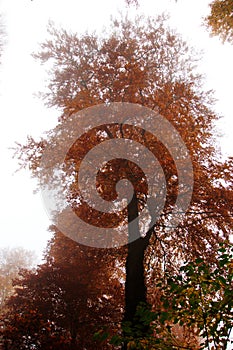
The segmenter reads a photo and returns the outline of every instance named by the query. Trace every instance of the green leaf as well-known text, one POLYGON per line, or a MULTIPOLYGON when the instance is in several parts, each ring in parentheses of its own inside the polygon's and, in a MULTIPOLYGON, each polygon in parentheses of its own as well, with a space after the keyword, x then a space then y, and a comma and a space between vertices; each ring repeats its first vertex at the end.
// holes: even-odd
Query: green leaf
POLYGON ((110 344, 117 346, 121 345, 122 341, 123 341, 121 337, 117 335, 113 335, 110 341, 110 344))
POLYGON ((161 315, 160 319, 163 324, 165 323, 165 321, 169 320, 169 313, 165 311, 164 310, 161 314, 161 315))

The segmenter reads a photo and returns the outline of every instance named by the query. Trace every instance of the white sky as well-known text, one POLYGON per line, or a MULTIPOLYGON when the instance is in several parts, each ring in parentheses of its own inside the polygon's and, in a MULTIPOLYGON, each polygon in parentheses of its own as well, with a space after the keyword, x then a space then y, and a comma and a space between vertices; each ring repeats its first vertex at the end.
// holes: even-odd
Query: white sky
MULTIPOLYGON (((32 95, 36 92, 44 89, 46 76, 44 69, 31 57, 31 53, 37 50, 38 44, 45 39, 48 20, 51 19, 57 24, 77 32, 101 28, 108 23, 110 16, 118 10, 127 11, 123 0, 0 0, 0 13, 3 13, 7 32, 7 42, 3 59, 3 64, 0 68, 0 104, 1 126, 0 135, 1 167, 0 192, 1 196, 0 209, 0 246, 22 246, 26 248, 36 250, 40 255, 45 246, 49 236, 47 229, 50 223, 45 211, 39 194, 34 196, 35 182, 31 180, 28 173, 24 171, 13 174, 17 167, 17 162, 12 159, 12 152, 8 148, 13 146, 15 141, 24 143, 27 135, 38 137, 45 131, 54 126, 59 113, 45 108, 42 101, 32 95)), ((217 99, 216 111, 224 117, 219 126, 224 135, 220 141, 224 152, 233 155, 232 139, 231 134, 233 125, 231 100, 233 95, 232 91, 233 71, 232 67, 233 57, 233 46, 226 44, 222 45, 218 38, 210 38, 205 28, 201 26, 203 17, 208 13, 208 0, 158 0, 141 0, 141 7, 136 11, 156 15, 165 10, 171 15, 171 27, 176 27, 185 39, 198 49, 204 49, 203 59, 200 65, 200 72, 206 73, 206 88, 215 90, 217 99)))

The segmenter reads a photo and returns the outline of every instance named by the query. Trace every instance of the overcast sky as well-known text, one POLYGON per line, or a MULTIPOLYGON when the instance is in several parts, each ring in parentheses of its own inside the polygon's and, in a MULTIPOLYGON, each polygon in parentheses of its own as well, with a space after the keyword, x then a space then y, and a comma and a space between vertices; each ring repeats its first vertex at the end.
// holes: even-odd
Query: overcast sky
MULTIPOLYGON (((81 0, 0 0, 0 12, 4 16, 7 38, 3 60, 3 64, 0 70, 0 108, 1 122, 0 139, 1 161, 1 183, 0 246, 21 246, 35 250, 40 254, 45 247, 49 236, 47 229, 50 223, 43 206, 40 194, 34 195, 35 182, 31 180, 28 173, 24 171, 13 174, 17 167, 17 162, 12 159, 12 152, 8 148, 14 146, 15 140, 24 143, 27 135, 38 137, 45 131, 54 126, 59 113, 55 110, 48 110, 43 106, 43 102, 33 95, 36 91, 44 90, 46 75, 43 67, 31 57, 31 53, 37 50, 38 44, 46 38, 46 27, 49 19, 65 28, 78 32, 83 32, 87 29, 92 30, 99 29, 108 24, 110 16, 120 10, 127 11, 123 0, 81 0)), ((209 11, 208 5, 210 1, 204 0, 148 0, 141 0, 141 7, 136 10, 130 10, 132 14, 136 12, 142 12, 155 16, 163 11, 170 13, 170 26, 176 28, 188 42, 199 50, 204 50, 199 70, 206 75, 206 88, 216 90, 215 96, 218 100, 216 107, 216 111, 223 116, 219 129, 224 135, 220 141, 224 154, 233 155, 232 138, 232 90, 233 72, 232 68, 233 56, 233 46, 226 44, 222 44, 218 38, 210 38, 206 30, 202 25, 203 18, 209 11)))

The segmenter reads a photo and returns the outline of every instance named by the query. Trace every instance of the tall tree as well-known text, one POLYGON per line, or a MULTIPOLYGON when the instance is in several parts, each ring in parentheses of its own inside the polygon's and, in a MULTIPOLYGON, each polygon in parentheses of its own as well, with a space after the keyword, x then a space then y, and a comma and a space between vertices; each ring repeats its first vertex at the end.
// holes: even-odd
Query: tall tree
MULTIPOLYGON (((176 272, 180 262, 194 259, 201 256, 205 260, 214 261, 217 243, 228 239, 232 229, 232 159, 222 163, 214 146, 214 132, 213 125, 218 118, 211 108, 213 103, 211 92, 203 92, 201 86, 202 78, 195 71, 196 58, 179 36, 165 28, 164 17, 154 19, 137 18, 135 22, 126 19, 113 20, 111 29, 107 35, 100 37, 94 34, 87 34, 80 36, 56 29, 50 24, 49 31, 51 38, 42 44, 40 52, 34 56, 43 63, 50 62, 50 79, 47 91, 44 95, 48 106, 55 106, 63 110, 58 127, 48 133, 46 137, 37 142, 30 137, 27 144, 19 147, 19 156, 24 166, 28 166, 43 186, 51 184, 51 176, 59 174, 61 186, 67 197, 67 203, 79 217, 96 226, 106 227, 119 226, 136 217, 149 197, 146 185, 145 178, 136 165, 128 160, 117 159, 107 163, 98 173, 97 186, 105 199, 113 201, 116 196, 115 184, 122 178, 130 179, 134 188, 134 196, 127 209, 118 215, 108 216, 93 209, 89 211, 80 194, 78 186, 78 177, 82 159, 91 148, 105 141, 126 138, 135 140, 149 149, 159 161, 165 175, 167 186, 167 196, 165 205, 160 218, 142 238, 137 226, 132 234, 139 238, 133 242, 129 243, 126 263, 125 320, 133 325, 137 306, 149 296, 149 300, 153 300, 154 291, 148 283, 152 277, 161 276, 165 270, 176 272), (177 170, 171 155, 161 143, 149 133, 136 128, 132 129, 126 124, 100 125, 85 132, 70 148, 62 165, 62 175, 58 164, 59 148, 52 159, 49 167, 43 167, 41 159, 47 147, 55 145, 61 129, 74 116, 83 109, 99 103, 128 102, 158 110, 179 132, 187 147, 193 164, 194 184, 192 199, 188 210, 177 227, 169 228, 170 217, 174 208, 179 185, 177 170)), ((152 205, 149 209, 148 220, 149 222, 158 208, 152 205)), ((62 217, 64 210, 64 206, 56 218, 62 217)), ((187 187, 178 190, 185 195, 187 187)), ((84 192, 89 188, 88 177, 84 192)), ((69 225, 74 224, 70 220, 66 217, 69 225)), ((79 118, 80 130, 83 121, 79 118)), ((85 236, 85 232, 78 233, 85 236)))
POLYGON ((209 5, 211 9, 211 10, 210 14, 205 18, 205 22, 207 26, 210 30, 212 35, 216 36, 216 35, 220 37, 223 42, 228 41, 226 42, 233 43, 233 1, 231 0, 215 0, 209 5))

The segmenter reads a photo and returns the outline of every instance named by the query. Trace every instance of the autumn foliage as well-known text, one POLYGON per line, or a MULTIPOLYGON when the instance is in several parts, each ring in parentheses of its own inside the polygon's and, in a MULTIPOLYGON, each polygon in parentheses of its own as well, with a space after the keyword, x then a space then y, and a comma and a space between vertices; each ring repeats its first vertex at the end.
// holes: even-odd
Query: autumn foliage
MULTIPOLYGON (((103 141, 128 137, 136 140, 151 150, 158 159, 165 175, 168 190, 166 203, 160 217, 146 235, 127 247, 107 249, 99 249, 82 246, 67 237, 54 226, 54 235, 45 255, 46 261, 32 274, 26 274, 21 281, 16 295, 9 302, 12 311, 5 326, 5 337, 10 349, 26 349, 34 346, 38 349, 58 349, 58 342, 61 349, 106 349, 114 347, 104 335, 103 344, 96 344, 92 336, 96 331, 107 328, 109 333, 124 335, 130 333, 133 339, 124 341, 122 349, 132 348, 137 341, 138 322, 134 320, 141 302, 146 300, 155 309, 161 305, 161 294, 156 283, 161 279, 166 280, 167 275, 177 275, 182 262, 201 258, 205 264, 216 264, 219 243, 229 241, 232 228, 232 207, 233 202, 232 181, 233 159, 222 161, 220 155, 215 147, 215 137, 214 124, 218 117, 213 111, 212 93, 203 91, 202 78, 195 70, 196 56, 177 34, 167 29, 163 17, 153 18, 138 18, 134 21, 124 18, 113 21, 108 33, 101 36, 94 34, 78 35, 49 26, 49 39, 42 44, 39 52, 33 56, 44 64, 49 63, 50 71, 48 87, 43 96, 48 106, 54 106, 62 110, 57 127, 47 133, 39 142, 30 137, 25 145, 20 145, 17 154, 22 166, 28 167, 42 186, 48 184, 51 174, 56 168, 56 158, 48 170, 41 165, 41 158, 47 146, 55 142, 60 127, 76 113, 88 107, 115 102, 128 102, 141 105, 157 111, 177 129, 186 145, 192 161, 194 181, 192 199, 187 211, 177 227, 169 228, 169 220, 177 195, 179 181, 173 159, 167 149, 148 132, 144 134, 140 128, 130 128, 126 125, 103 125, 85 133, 71 147, 64 160, 62 188, 67 194, 67 202, 79 216, 90 217, 94 224, 101 224, 106 227, 117 223, 121 225, 130 217, 130 206, 111 221, 87 211, 87 207, 78 204, 82 202, 77 183, 79 168, 85 152, 103 141), (135 288, 136 279, 131 276, 137 276, 141 283, 137 294, 135 288), (129 294, 135 297, 129 307, 129 294), (127 321, 134 327, 126 330, 127 321)), ((131 179, 135 192, 132 216, 137 215, 147 199, 146 180, 134 164, 122 159, 108 164, 98 172, 97 186, 103 190, 106 199, 114 197, 114 185, 120 177, 131 179)), ((158 208, 152 206, 148 215, 149 222, 158 208)), ((180 340, 180 346, 187 346, 177 330, 176 340, 180 340)), ((195 335, 192 327, 187 329, 190 335, 195 335)), ((181 193, 185 194, 188 188, 180 188, 181 193)), ((151 335, 148 323, 144 329, 151 335)), ((171 344, 173 350, 177 345, 171 344)), ((156 341, 156 333, 152 336, 156 341)))
POLYGON ((217 35, 220 37, 223 42, 227 41, 225 42, 233 43, 233 1, 231 0, 214 0, 210 5, 211 13, 205 18, 205 22, 207 26, 210 30, 212 35, 216 36, 217 35))

